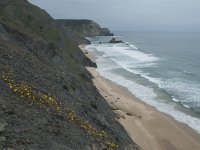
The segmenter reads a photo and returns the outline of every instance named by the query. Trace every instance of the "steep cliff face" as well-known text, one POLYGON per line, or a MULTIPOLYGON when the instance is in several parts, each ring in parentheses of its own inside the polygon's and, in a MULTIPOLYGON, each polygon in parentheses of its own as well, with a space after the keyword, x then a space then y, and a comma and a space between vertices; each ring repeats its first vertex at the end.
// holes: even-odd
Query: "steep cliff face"
MULTIPOLYGON (((23 149, 51 149, 62 150, 66 149, 70 150, 87 149, 85 150, 100 149, 135 149, 136 146, 127 135, 122 127, 115 121, 115 117, 110 108, 93 85, 90 74, 84 69, 85 65, 94 66, 96 65, 87 59, 78 47, 77 38, 78 31, 72 30, 68 33, 66 28, 53 19, 43 10, 31 4, 25 0, 1 0, 0 3, 0 149, 6 148, 23 149)), ((86 36, 90 36, 85 33, 86 36)))
POLYGON ((101 28, 98 24, 91 20, 76 20, 66 19, 68 20, 64 19, 60 19, 56 21, 61 24, 65 27, 70 29, 74 32, 75 32, 83 37, 90 36, 113 36, 113 33, 110 32, 109 29, 105 28, 101 28))
POLYGON ((9 33, 4 35, 4 39, 11 43, 18 44, 28 49, 39 57, 43 55, 45 58, 41 58, 48 62, 56 65, 65 70, 67 69, 65 63, 70 64, 78 62, 84 65, 89 65, 96 66, 93 64, 86 58, 84 56, 79 49, 75 40, 72 40, 70 36, 66 36, 61 27, 47 13, 39 8, 31 5, 25 0, 19 0, 15 1, 9 0, 4 0, 0 2, 1 6, 0 12, 1 22, 2 27, 9 33))
POLYGON ((94 36, 113 36, 114 34, 110 32, 111 31, 107 28, 101 28, 98 24, 91 20, 81 20, 63 19, 59 19, 58 18, 57 23, 61 25, 64 30, 74 39, 80 44, 87 43, 89 43, 85 37, 94 36))

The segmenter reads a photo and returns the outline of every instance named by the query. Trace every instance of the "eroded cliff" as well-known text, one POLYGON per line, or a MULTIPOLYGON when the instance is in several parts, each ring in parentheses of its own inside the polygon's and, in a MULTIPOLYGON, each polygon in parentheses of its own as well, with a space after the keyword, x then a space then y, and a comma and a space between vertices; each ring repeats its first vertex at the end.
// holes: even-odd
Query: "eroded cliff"
MULTIPOLYGON (((117 149, 136 149, 136 144, 134 144, 121 126, 115 120, 115 116, 111 109, 93 85, 90 74, 86 71, 85 66, 91 66, 95 67, 96 65, 86 58, 82 52, 78 47, 78 37, 73 35, 78 34, 79 31, 70 29, 69 34, 64 26, 56 21, 43 10, 31 4, 25 0, 1 0, 0 3, 0 149, 5 149, 10 148, 22 150, 23 149, 39 149, 74 150, 117 149)), ((85 33, 80 33, 85 36, 92 36, 85 33)), ((92 29, 91 33, 97 32, 92 29)))

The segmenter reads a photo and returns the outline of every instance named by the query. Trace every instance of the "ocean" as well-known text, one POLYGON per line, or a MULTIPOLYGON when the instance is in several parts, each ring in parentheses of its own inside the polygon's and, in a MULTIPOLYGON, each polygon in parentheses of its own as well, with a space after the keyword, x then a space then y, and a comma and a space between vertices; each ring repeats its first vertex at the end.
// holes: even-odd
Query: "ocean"
POLYGON ((120 85, 125 87, 137 97, 141 100, 150 105, 154 106, 160 111, 168 114, 172 116, 177 120, 188 125, 200 133, 200 33, 180 32, 115 32, 116 39, 124 41, 126 43, 112 44, 107 43, 112 37, 93 37, 87 38, 93 43, 87 46, 88 51, 90 51, 95 54, 98 68, 97 71, 104 77, 120 85))

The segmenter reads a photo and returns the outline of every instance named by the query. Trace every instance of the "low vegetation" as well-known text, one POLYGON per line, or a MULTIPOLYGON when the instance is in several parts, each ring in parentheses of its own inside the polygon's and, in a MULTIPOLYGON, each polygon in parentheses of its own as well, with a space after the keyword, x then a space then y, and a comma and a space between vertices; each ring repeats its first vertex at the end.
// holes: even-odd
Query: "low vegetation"
POLYGON ((74 123, 84 130, 90 135, 96 138, 96 140, 100 143, 98 144, 106 145, 108 149, 109 150, 113 150, 120 146, 116 144, 109 140, 108 137, 107 132, 103 130, 102 131, 98 131, 94 126, 77 115, 76 114, 73 110, 71 110, 70 106, 65 106, 64 101, 58 100, 55 98, 44 92, 36 90, 38 88, 34 88, 30 85, 26 83, 16 84, 14 78, 13 80, 14 76, 13 72, 2 73, 1 79, 5 82, 6 82, 8 88, 15 94, 19 97, 34 104, 35 104, 40 107, 48 107, 57 113, 61 113, 65 115, 65 119, 74 123))

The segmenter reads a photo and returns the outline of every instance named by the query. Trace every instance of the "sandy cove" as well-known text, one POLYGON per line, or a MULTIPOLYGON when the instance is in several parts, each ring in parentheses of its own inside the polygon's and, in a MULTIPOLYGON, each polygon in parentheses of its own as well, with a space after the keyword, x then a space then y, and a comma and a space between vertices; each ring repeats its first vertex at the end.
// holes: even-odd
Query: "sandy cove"
MULTIPOLYGON (((102 96, 104 96, 113 111, 116 115, 116 119, 125 129, 134 142, 138 144, 142 149, 147 150, 200 150, 200 134, 199 134, 187 125, 184 124, 177 121, 168 115, 160 112, 153 107, 148 105, 137 98, 130 92, 124 87, 118 85, 106 79, 99 75, 95 68, 87 67, 88 71, 92 74, 94 84, 100 92, 102 96)), ((93 61, 95 61, 95 57, 92 53, 87 51, 82 44, 80 47, 86 55, 88 57, 93 61)))

